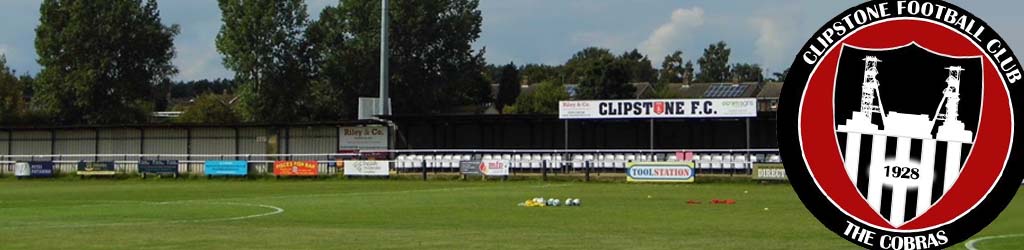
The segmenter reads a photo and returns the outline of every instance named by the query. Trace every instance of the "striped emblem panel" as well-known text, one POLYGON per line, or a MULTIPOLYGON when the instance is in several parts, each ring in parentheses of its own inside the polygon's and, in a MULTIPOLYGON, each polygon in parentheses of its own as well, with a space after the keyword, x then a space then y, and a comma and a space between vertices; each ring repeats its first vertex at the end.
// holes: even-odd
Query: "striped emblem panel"
POLYGON ((937 140, 842 132, 837 132, 844 160, 846 172, 861 194, 867 200, 871 207, 895 226, 900 226, 925 212, 949 190, 959 175, 971 147, 970 144, 937 140))

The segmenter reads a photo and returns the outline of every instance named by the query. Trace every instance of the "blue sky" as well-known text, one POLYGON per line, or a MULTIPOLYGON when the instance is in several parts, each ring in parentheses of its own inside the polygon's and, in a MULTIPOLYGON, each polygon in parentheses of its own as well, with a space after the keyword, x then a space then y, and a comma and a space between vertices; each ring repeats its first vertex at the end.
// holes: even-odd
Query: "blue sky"
MULTIPOLYGON (((480 0, 484 20, 482 36, 475 44, 476 48, 486 47, 488 62, 502 64, 512 61, 518 64, 529 63, 561 64, 577 51, 589 46, 607 47, 617 53, 636 48, 653 59, 658 67, 663 57, 674 50, 683 50, 685 60, 695 60, 709 44, 721 40, 727 42, 733 50, 731 62, 758 63, 772 72, 787 68, 799 48, 810 36, 813 31, 837 13, 862 1, 780 0, 776 1, 730 0, 480 0)), ((164 23, 181 25, 183 31, 176 39, 177 56, 173 62, 181 71, 174 79, 185 80, 212 78, 229 78, 233 75, 221 65, 221 57, 215 49, 214 41, 220 25, 220 14, 215 0, 159 0, 164 23)), ((7 56, 9 66, 20 73, 40 71, 33 44, 35 28, 38 24, 40 0, 5 0, 0 3, 0 53, 7 56)), ((984 19, 1006 38, 1012 47, 1020 51, 1024 43, 1024 31, 1020 26, 1024 19, 1018 12, 1024 8, 1024 1, 981 1, 957 0, 952 1, 984 19)), ((311 17, 316 17, 325 6, 337 4, 337 0, 307 0, 311 17)))

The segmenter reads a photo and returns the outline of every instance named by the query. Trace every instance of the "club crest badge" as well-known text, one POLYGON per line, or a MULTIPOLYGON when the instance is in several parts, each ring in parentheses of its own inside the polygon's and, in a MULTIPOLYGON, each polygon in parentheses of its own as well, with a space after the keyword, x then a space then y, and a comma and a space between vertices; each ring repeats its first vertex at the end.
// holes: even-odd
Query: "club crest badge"
POLYGON ((861 247, 876 249, 910 250, 946 248, 968 239, 993 221, 1012 199, 1024 178, 1019 139, 1020 95, 1022 71, 1020 63, 1004 40, 985 22, 953 4, 941 1, 871 1, 850 9, 825 24, 800 51, 784 84, 778 120, 780 149, 789 179, 804 204, 827 228, 861 247))

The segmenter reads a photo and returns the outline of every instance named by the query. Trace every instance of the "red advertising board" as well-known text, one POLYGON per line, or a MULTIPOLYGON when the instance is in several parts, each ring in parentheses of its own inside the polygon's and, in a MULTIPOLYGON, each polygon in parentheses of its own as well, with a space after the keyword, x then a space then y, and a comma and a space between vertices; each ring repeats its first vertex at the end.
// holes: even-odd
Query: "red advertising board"
POLYGON ((315 161, 274 161, 274 175, 279 176, 318 176, 318 163, 315 161))

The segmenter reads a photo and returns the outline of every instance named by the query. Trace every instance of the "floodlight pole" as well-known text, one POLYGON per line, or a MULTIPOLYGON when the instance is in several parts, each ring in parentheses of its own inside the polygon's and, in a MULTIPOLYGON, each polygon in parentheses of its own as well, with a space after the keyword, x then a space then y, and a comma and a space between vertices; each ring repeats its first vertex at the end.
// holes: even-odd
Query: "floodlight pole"
POLYGON ((751 161, 751 129, 750 131, 751 118, 747 117, 746 119, 745 117, 745 130, 746 136, 745 134, 746 146, 746 153, 745 157, 749 162, 750 160, 750 170, 752 173, 753 161, 751 161))
POLYGON ((388 9, 388 0, 381 0, 381 28, 380 51, 380 71, 379 102, 379 115, 390 115, 388 94, 389 76, 389 47, 388 42, 389 38, 388 31, 389 22, 388 9))
POLYGON ((653 151, 655 147, 655 136, 654 138, 655 130, 655 126, 654 119, 653 118, 649 119, 649 148, 652 152, 653 155, 653 151))
POLYGON ((569 139, 569 134, 568 119, 564 119, 563 122, 564 133, 563 136, 564 150, 568 151, 569 139))

